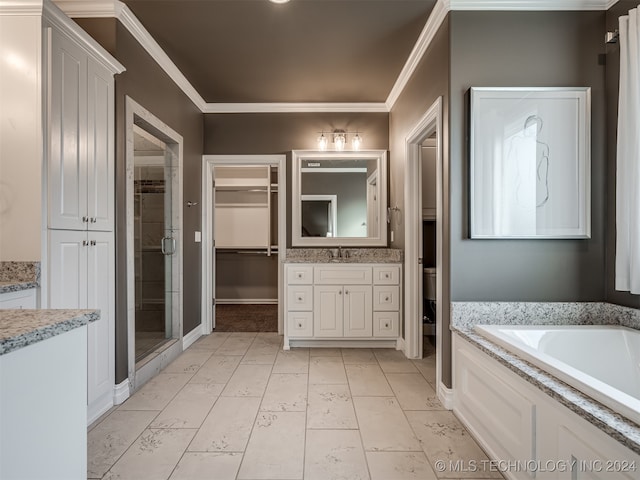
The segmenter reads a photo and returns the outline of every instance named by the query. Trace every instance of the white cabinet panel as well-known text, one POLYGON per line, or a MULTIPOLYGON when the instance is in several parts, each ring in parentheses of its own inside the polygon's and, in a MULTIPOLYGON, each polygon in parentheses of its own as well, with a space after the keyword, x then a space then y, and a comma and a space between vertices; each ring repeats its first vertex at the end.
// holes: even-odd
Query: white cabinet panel
POLYGON ((373 309, 377 311, 395 311, 399 310, 400 300, 399 296, 400 294, 399 286, 388 286, 373 286, 373 309))
POLYGON ((313 337, 313 312, 287 312, 288 331, 290 336, 293 337, 313 337))
POLYGON ((399 312, 373 312, 373 337, 397 337, 399 329, 399 312))
POLYGON ((82 231, 49 230, 49 293, 48 304, 49 308, 81 309, 86 308, 87 300, 87 233, 82 231))
POLYGON ((49 133, 50 137, 48 166, 49 218, 49 227, 61 229, 86 229, 87 164, 85 160, 87 148, 86 141, 87 117, 87 53, 78 45, 54 29, 51 36, 51 63, 50 126, 49 133))
POLYGON ((398 285, 400 282, 400 266, 389 265, 391 266, 373 267, 373 282, 378 285, 398 285))
POLYGON ((344 337, 370 337, 372 334, 372 303, 371 299, 372 291, 370 285, 352 285, 344 287, 344 337))
POLYGON ((319 286, 314 286, 314 336, 319 337, 343 337, 343 287, 339 286, 331 286, 321 285, 319 286))
POLYGON ((321 284, 345 285, 349 284, 372 284, 372 271, 371 267, 366 267, 347 265, 341 265, 339 266, 318 266, 314 267, 314 284, 321 284))
POLYGON ((37 308, 36 288, 13 292, 9 292, 0 294, 0 309, 33 309, 37 308))
POLYGON ((295 286, 288 289, 287 294, 287 309, 293 311, 311 311, 313 307, 313 286, 295 286))
POLYGON ((287 283, 291 285, 297 285, 302 284, 309 285, 313 283, 313 267, 308 265, 290 265, 287 270, 287 283))

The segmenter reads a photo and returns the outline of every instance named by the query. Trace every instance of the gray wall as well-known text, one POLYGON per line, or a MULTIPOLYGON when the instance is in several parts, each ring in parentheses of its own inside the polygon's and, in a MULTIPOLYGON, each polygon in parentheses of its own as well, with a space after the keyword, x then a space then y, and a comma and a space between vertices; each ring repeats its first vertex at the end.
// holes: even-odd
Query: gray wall
MULTIPOLYGON (((77 23, 92 35, 126 67, 126 72, 115 77, 116 132, 116 383, 122 382, 128 375, 127 354, 126 249, 125 142, 125 96, 129 96, 183 136, 184 141, 183 154, 184 201, 201 201, 201 160, 203 141, 203 115, 120 23, 114 19, 77 19, 77 23)), ((199 206, 192 208, 183 208, 183 246, 184 250, 183 279, 183 331, 185 335, 198 326, 201 318, 201 255, 200 244, 194 242, 194 231, 201 231, 201 211, 199 206)))
POLYGON ((605 71, 601 55, 604 51, 605 12, 457 12, 451 12, 451 92, 450 115, 451 209, 451 300, 458 301, 597 301, 604 298, 606 170, 605 71), (467 135, 468 89, 473 86, 591 86, 592 102, 591 182, 592 238, 587 240, 468 240, 468 164, 467 135))
MULTIPOLYGON (((640 309, 640 295, 632 295, 627 292, 619 292, 615 290, 615 250, 616 242, 615 238, 616 194, 616 153, 619 69, 620 61, 618 44, 608 44, 606 48, 606 90, 607 110, 606 114, 607 126, 607 157, 608 161, 607 176, 608 189, 607 200, 607 223, 606 274, 606 300, 610 302, 640 309)), ((638 0, 621 0, 608 11, 606 17, 606 29, 611 32, 618 28, 618 17, 627 14, 629 10, 637 6, 638 0)))
MULTIPOLYGON (((449 142, 448 138, 449 94, 449 74, 450 28, 448 17, 443 23, 406 87, 390 112, 390 205, 399 207, 404 213, 404 180, 406 160, 405 155, 405 137, 439 96, 443 96, 443 143, 442 147, 443 157, 444 194, 443 253, 443 263, 445 267, 442 272, 443 294, 443 305, 438 305, 443 315, 442 336, 443 382, 451 387, 451 340, 449 326, 449 255, 449 224, 447 220, 449 213, 449 173, 449 142)), ((393 226, 395 239, 392 246, 396 248, 405 248, 404 231, 405 225, 401 216, 396 216, 393 226)), ((414 228, 422 228, 421 224, 414 228)))

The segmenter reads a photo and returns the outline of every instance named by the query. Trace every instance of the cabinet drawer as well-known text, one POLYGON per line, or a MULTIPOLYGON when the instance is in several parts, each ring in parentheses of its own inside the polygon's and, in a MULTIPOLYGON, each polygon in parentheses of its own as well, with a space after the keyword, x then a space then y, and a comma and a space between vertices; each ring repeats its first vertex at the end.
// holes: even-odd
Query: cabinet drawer
POLYGON ((292 338, 305 337, 313 337, 313 312, 287 312, 288 332, 288 336, 292 338))
POLYGON ((287 265, 287 283, 291 285, 311 285, 313 280, 313 266, 309 265, 287 265))
POLYGON ((399 329, 399 312, 374 312, 373 317, 373 337, 397 337, 399 329))
POLYGON ((391 265, 389 266, 377 267, 373 267, 373 283, 377 285, 399 285, 400 281, 400 266, 391 265))
POLYGON ((311 312, 313 307, 313 286, 293 286, 287 288, 287 310, 294 311, 307 311, 311 312))
POLYGON ((373 301, 373 311, 399 311, 399 286, 374 286, 373 301))
POLYGON ((372 267, 350 266, 343 265, 338 267, 334 266, 316 266, 314 270, 314 284, 337 285, 372 284, 372 267))
POLYGON ((0 294, 0 309, 36 309, 36 292, 35 288, 20 291, 10 292, 0 294))

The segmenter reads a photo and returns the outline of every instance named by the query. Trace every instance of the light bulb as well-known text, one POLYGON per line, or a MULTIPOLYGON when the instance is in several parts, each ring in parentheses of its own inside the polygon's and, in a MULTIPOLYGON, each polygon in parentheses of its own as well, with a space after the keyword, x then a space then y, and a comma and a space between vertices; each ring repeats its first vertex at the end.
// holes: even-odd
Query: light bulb
POLYGON ((359 150, 362 143, 362 138, 360 137, 358 133, 356 133, 352 140, 352 146, 353 150, 359 150))
POLYGON ((344 135, 340 134, 339 134, 334 137, 335 150, 341 151, 344 150, 346 140, 345 139, 344 135))
POLYGON ((326 137, 325 137, 323 133, 322 133, 320 137, 318 137, 318 148, 321 150, 326 150, 328 142, 326 137))

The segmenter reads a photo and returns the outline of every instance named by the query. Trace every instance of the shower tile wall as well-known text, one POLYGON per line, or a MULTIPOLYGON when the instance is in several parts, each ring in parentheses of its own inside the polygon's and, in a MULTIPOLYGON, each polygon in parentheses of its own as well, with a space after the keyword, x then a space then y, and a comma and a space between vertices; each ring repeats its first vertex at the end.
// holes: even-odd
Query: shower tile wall
POLYGON ((165 290, 164 281, 165 275, 164 256, 161 251, 161 240, 163 236, 165 221, 165 195, 164 168, 159 166, 136 167, 135 189, 136 193, 136 228, 135 232, 136 254, 136 332, 164 332, 165 324, 165 290))

